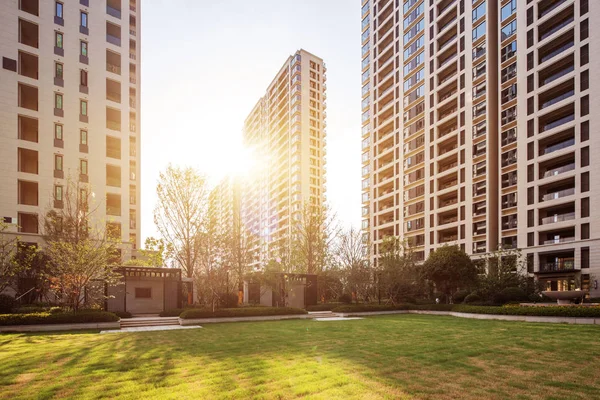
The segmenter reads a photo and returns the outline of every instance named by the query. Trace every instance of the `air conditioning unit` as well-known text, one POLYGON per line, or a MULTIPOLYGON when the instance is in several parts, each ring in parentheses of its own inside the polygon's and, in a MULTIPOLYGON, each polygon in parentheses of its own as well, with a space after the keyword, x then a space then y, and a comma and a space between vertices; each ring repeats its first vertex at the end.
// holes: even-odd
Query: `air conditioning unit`
POLYGON ((3 219, 4 223, 9 224, 15 224, 15 226, 18 222, 17 218, 9 217, 3 217, 3 219))

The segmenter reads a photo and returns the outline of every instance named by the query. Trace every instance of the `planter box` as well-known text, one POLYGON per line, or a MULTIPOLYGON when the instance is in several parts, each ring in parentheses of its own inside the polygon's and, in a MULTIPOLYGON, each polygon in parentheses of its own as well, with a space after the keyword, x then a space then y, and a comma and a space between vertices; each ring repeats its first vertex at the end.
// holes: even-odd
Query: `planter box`
POLYGON ((22 325, 0 326, 0 332, 40 332, 63 331, 78 330, 101 329, 120 329, 120 320, 115 322, 85 323, 59 324, 22 325))

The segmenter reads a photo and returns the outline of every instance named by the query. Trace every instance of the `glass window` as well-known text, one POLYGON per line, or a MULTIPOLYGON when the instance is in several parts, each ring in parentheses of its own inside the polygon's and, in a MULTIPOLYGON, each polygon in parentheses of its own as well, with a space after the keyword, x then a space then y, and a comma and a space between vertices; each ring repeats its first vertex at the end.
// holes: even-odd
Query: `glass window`
POLYGON ((55 77, 58 78, 62 79, 63 77, 63 64, 56 62, 55 63, 55 77))
POLYGON ((516 11, 517 5, 517 1, 515 0, 511 0, 510 3, 501 8, 501 21, 503 21, 509 17, 516 11))
POLYGON ((363 86, 362 89, 362 96, 365 96, 368 92, 369 94, 370 86, 370 82, 369 82, 363 86))
POLYGON ((362 75, 362 81, 363 83, 369 79, 370 74, 370 70, 368 68, 362 75))
POLYGON ((516 32, 517 26, 517 22, 518 21, 514 20, 508 24, 501 29, 501 39, 502 41, 506 39, 516 32))
POLYGON ((63 34, 59 32, 55 32, 55 46, 59 48, 63 48, 63 34))
POLYGON ((363 29, 369 25, 370 21, 370 15, 367 15, 362 21, 361 25, 361 29, 363 29))
POLYGON ((86 116, 87 116, 87 101, 83 100, 81 100, 80 105, 80 109, 81 115, 86 116))
POLYGON ((473 41, 474 41, 485 35, 486 31, 486 23, 484 20, 484 22, 475 27, 472 32, 473 32, 473 41))
POLYGON ((87 145, 87 131, 84 130, 80 130, 80 144, 87 145))
POLYGON ((64 108, 63 107, 63 95, 59 93, 55 93, 55 108, 60 109, 64 108))
POLYGON ((366 43, 362 48, 362 56, 365 56, 369 51, 370 47, 370 43, 366 43))
POLYGON ((55 13, 56 17, 61 18, 63 18, 63 5, 62 3, 57 1, 56 3, 55 1, 55 13))
POLYGON ((84 12, 80 12, 80 22, 82 27, 87 27, 88 25, 88 14, 84 12))
POLYGON ((509 44, 501 49, 501 61, 503 62, 509 59, 515 55, 516 55, 517 47, 517 43, 518 42, 514 41, 509 44))
POLYGON ((63 140, 63 126, 59 124, 56 124, 54 125, 55 139, 59 140, 63 140))
POLYGON ((80 173, 84 175, 87 175, 88 173, 88 162, 89 161, 81 159, 83 160, 80 160, 80 173))
POLYGON ((486 50, 486 42, 483 42, 473 48, 473 60, 477 60, 477 59, 485 54, 486 50))
POLYGON ((88 79, 88 74, 86 70, 80 70, 80 85, 85 87, 86 86, 87 86, 88 79))
POLYGON ((88 43, 84 41, 82 41, 80 42, 81 46, 80 47, 81 51, 81 55, 86 56, 88 56, 88 43))
POLYGON ((57 184, 54 188, 54 196, 55 200, 60 201, 64 200, 63 199, 63 187, 58 185, 57 184))
POLYGON ((484 2, 481 4, 476 8, 472 11, 472 20, 475 21, 484 16, 486 12, 486 2, 484 2))
POLYGON ((370 61, 370 55, 369 55, 363 59, 362 62, 362 69, 363 69, 369 65, 370 61))
POLYGON ((62 171, 63 169, 63 156, 61 155, 55 155, 55 170, 62 171))

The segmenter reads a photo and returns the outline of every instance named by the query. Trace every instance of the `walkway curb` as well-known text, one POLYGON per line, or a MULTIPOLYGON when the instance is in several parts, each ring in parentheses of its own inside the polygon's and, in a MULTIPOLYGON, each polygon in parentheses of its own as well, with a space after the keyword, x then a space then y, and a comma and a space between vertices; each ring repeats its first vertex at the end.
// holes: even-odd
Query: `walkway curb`
POLYGON ((343 317, 358 316, 383 315, 392 314, 409 314, 432 315, 450 316, 462 318, 486 320, 498 320, 524 322, 555 323, 590 325, 600 325, 600 318, 561 317, 547 316, 504 315, 492 314, 483 314, 465 313, 446 311, 407 310, 398 310, 396 311, 362 312, 342 313, 338 314, 343 317))
POLYGON ((212 323, 243 322, 264 321, 275 321, 279 320, 300 319, 310 319, 317 318, 321 317, 317 315, 305 314, 296 314, 292 315, 280 315, 264 316, 242 317, 209 318, 189 319, 179 319, 180 325, 185 326, 212 323))
POLYGON ((55 324, 27 325, 0 326, 0 332, 41 332, 62 331, 79 330, 102 329, 120 329, 120 321, 114 322, 90 323, 55 324))

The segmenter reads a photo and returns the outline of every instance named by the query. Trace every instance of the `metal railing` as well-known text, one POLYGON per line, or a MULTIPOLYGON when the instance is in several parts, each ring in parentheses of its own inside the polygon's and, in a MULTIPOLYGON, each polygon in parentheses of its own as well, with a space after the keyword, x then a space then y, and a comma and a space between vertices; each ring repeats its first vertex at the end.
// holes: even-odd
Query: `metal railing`
POLYGON ((568 212, 570 213, 552 215, 541 219, 541 225, 551 224, 554 223, 566 221, 575 219, 575 212, 568 212))
POLYGON ((546 193, 546 194, 542 196, 542 201, 548 201, 565 197, 575 194, 575 188, 568 188, 570 189, 566 189, 550 193, 546 193))

